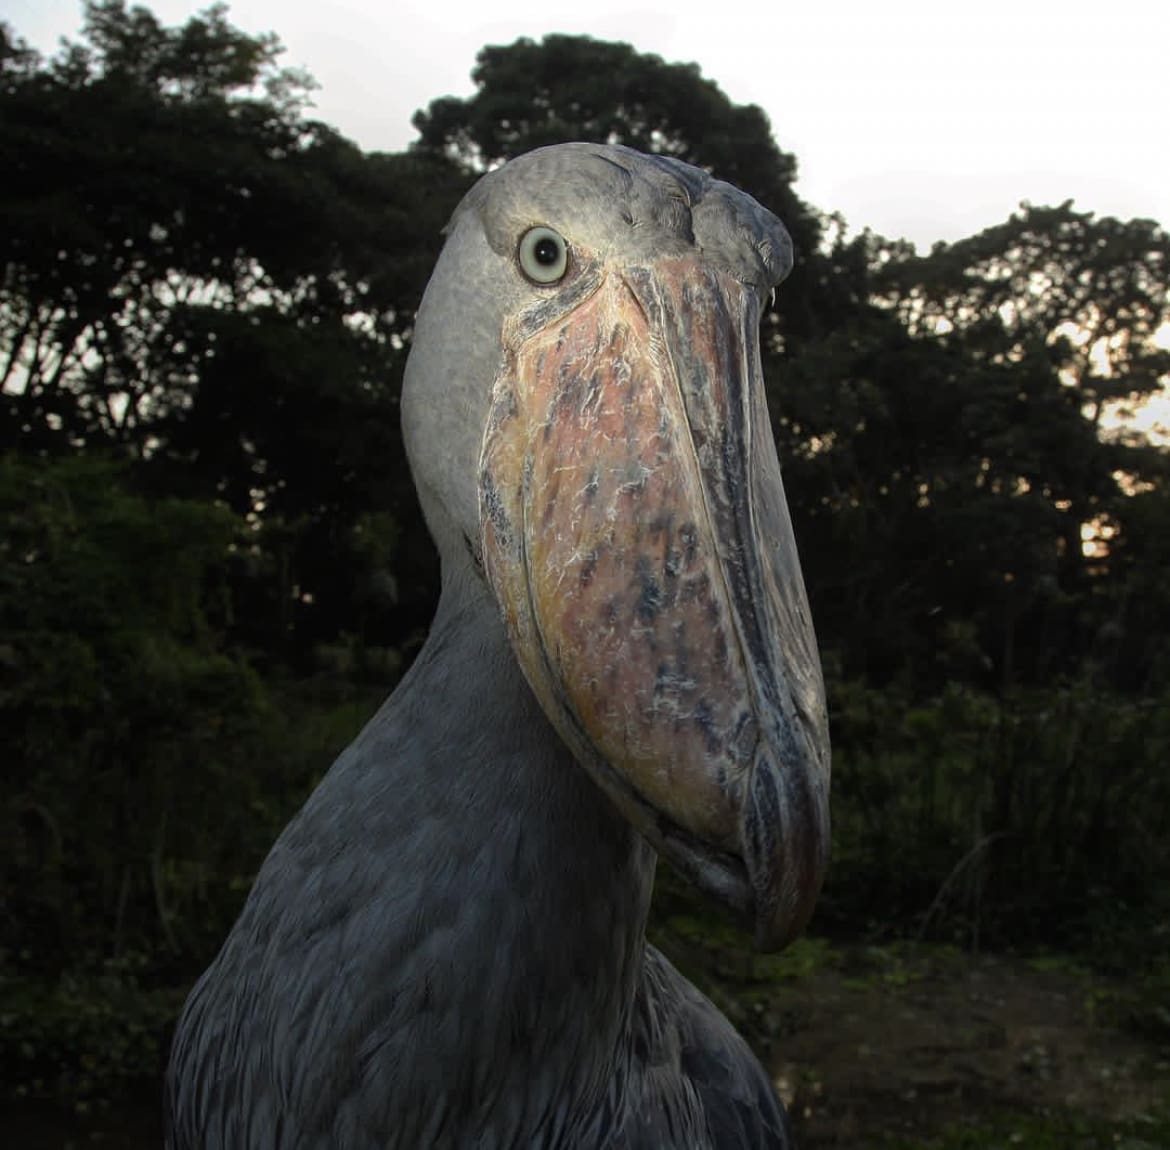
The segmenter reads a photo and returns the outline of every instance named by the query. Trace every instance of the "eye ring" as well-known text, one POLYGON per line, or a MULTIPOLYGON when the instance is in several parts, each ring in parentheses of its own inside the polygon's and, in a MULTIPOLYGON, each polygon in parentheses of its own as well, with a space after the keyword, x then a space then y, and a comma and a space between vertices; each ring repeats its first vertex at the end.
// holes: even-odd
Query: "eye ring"
POLYGON ((559 233, 545 226, 535 226, 523 234, 518 245, 517 258, 521 270, 527 279, 538 285, 550 285, 563 279, 568 269, 568 245, 559 233))

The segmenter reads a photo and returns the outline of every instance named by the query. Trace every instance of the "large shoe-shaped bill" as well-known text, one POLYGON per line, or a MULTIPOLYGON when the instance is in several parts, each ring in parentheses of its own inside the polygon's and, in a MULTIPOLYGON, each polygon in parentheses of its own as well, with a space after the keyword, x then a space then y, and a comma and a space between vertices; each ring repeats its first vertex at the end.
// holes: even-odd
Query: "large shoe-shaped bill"
POLYGON ((829 745, 819 659, 767 411, 758 348, 758 291, 694 255, 621 268, 594 263, 568 288, 509 321, 482 452, 480 486, 483 555, 517 656, 546 713, 586 768, 635 826, 699 886, 753 915, 760 946, 782 946, 804 927, 819 891, 828 856, 829 745))

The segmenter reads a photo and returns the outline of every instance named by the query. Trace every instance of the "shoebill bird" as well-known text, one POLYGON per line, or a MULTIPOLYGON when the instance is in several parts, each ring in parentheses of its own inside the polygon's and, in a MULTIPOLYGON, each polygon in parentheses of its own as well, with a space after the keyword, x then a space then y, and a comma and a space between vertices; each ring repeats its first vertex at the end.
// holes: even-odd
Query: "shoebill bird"
POLYGON ((646 1150, 791 1146, 785 1115, 768 1076, 731 1025, 644 937, 657 855, 751 920, 760 946, 780 947, 805 925, 827 858, 829 755, 822 676, 764 395, 758 340, 760 311, 791 265, 791 242, 781 223, 749 196, 677 160, 587 143, 538 149, 483 177, 456 211, 418 315, 403 392, 403 426, 414 480, 442 562, 441 600, 428 639, 407 675, 277 840, 226 943, 185 1004, 166 1079, 170 1150, 379 1150, 432 1147, 646 1150))

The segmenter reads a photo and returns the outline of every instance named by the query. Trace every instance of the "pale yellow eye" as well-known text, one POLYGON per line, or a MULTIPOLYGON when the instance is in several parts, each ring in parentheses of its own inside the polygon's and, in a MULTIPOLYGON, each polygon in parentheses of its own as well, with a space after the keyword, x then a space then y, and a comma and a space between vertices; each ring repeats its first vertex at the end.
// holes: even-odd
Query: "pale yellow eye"
POLYGON ((532 282, 543 285, 555 283, 565 276, 568 266, 568 251, 566 241, 555 231, 545 226, 536 226, 527 231, 520 240, 517 258, 523 274, 532 282))

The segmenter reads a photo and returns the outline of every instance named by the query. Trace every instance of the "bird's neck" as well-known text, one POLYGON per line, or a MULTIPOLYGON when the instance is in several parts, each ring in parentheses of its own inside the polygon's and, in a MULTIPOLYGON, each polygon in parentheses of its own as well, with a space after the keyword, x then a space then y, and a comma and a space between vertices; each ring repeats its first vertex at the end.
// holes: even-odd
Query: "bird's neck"
POLYGON ((571 1122, 573 1098, 581 1115, 602 1113, 621 1059, 644 956, 644 932, 653 879, 654 854, 600 793, 551 728, 516 664, 494 602, 479 578, 469 571, 464 578, 449 578, 429 639, 402 685, 361 739, 386 740, 386 755, 364 755, 365 763, 384 762, 394 777, 384 814, 391 838, 385 882, 403 884, 414 905, 402 927, 414 936, 390 941, 403 950, 399 1004, 417 999, 418 1010, 402 1014, 418 1031, 413 1047, 434 1061, 415 1084, 424 1089, 428 1074, 438 1074, 447 1098, 464 1091, 470 1105, 509 1107, 524 1099, 527 1112, 482 1117, 503 1144, 519 1144, 543 1122, 571 1122), (540 1113, 544 1102, 561 1112, 540 1113))
POLYGON ((228 941, 189 999, 178 1028, 168 1081, 173 1146, 296 1144, 300 1146, 595 1146, 624 1103, 631 1016, 643 971, 645 923, 653 880, 654 854, 611 808, 554 734, 521 676, 488 591, 473 572, 448 580, 430 638, 398 689, 333 767, 273 848, 228 941))

